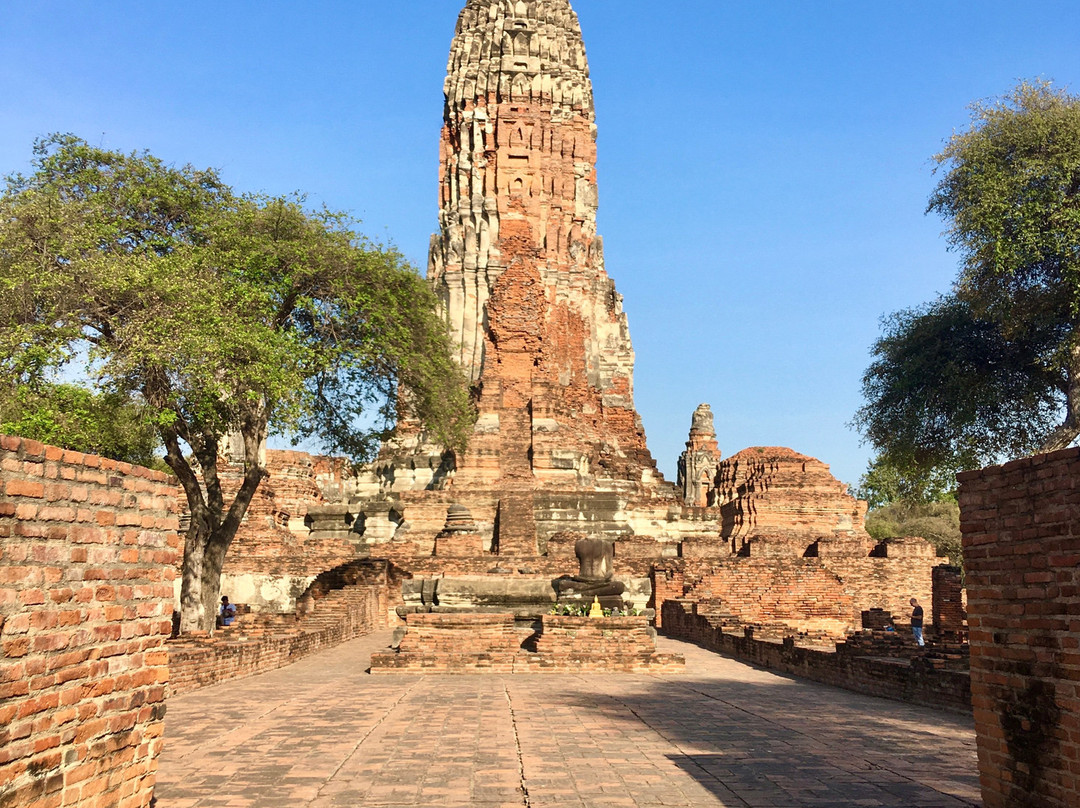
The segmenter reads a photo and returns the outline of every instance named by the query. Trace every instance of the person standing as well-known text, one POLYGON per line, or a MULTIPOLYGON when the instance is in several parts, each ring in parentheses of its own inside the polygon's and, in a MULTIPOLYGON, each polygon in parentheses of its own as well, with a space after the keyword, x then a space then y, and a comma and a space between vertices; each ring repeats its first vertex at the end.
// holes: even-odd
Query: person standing
POLYGON ((924 610, 916 598, 910 598, 910 605, 912 606, 911 623, 912 633, 916 642, 920 647, 924 646, 923 627, 924 610))

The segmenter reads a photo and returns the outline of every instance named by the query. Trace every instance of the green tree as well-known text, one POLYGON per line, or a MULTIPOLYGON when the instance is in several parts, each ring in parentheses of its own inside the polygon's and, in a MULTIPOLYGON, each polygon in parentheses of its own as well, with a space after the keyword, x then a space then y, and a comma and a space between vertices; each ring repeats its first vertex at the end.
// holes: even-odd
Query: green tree
POLYGON ((470 405, 464 380, 450 358, 448 338, 429 288, 395 251, 367 242, 340 213, 305 211, 300 199, 236 195, 213 171, 171 167, 147 153, 127 154, 95 148, 72 136, 54 136, 36 144, 33 174, 11 176, 0 204, 0 297, 12 303, 0 312, 0 375, 29 382, 86 351, 89 375, 97 388, 147 407, 165 450, 165 460, 184 489, 191 518, 185 544, 181 606, 181 630, 212 628, 222 567, 229 547, 255 491, 267 474, 259 455, 268 434, 319 438, 328 451, 345 452, 358 461, 369 457, 401 417, 417 418, 446 447, 462 447, 470 405), (243 455, 243 476, 232 496, 219 477, 218 463, 226 436, 243 455))
POLYGON ((927 208, 946 219, 950 244, 963 259, 953 291, 930 305, 894 314, 884 322, 884 333, 873 348, 874 360, 862 378, 865 403, 854 422, 892 464, 910 474, 930 474, 976 467, 1004 458, 1066 447, 1080 435, 1080 99, 1048 84, 1023 82, 1001 100, 973 105, 971 128, 952 137, 936 159, 942 175, 927 208))
POLYGON ((947 501, 955 501, 956 479, 951 471, 937 468, 928 474, 921 469, 899 468, 887 455, 879 455, 870 461, 867 471, 861 478, 858 486, 850 493, 858 499, 867 501, 870 511, 901 501, 919 504, 947 501))
POLYGON ((158 453, 162 445, 145 409, 129 398, 114 392, 96 393, 79 385, 38 381, 33 384, 15 384, 0 392, 0 434, 17 435, 64 448, 103 456, 138 465, 159 468, 162 464, 158 453))
POLYGON ((953 565, 962 566, 960 512, 955 493, 956 480, 951 472, 936 469, 929 474, 920 469, 900 468, 886 455, 878 455, 870 463, 866 474, 862 476, 859 487, 853 492, 857 497, 868 502, 870 509, 866 518, 866 530, 876 541, 887 541, 894 538, 917 536, 925 539, 933 545, 938 554, 948 556, 953 565))
POLYGON ((960 510, 957 501, 919 502, 898 500, 884 505, 869 512, 866 519, 866 531, 877 541, 887 541, 892 538, 916 536, 926 539, 940 555, 947 555, 952 565, 963 567, 960 524, 960 510))

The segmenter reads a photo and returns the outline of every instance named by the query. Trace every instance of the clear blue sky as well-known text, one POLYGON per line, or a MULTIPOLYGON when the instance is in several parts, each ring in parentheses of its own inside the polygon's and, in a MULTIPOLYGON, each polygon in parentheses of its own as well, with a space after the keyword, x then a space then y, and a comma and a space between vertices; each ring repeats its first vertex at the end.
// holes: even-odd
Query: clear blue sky
MULTIPOLYGON (((1080 3, 1072 1, 933 0, 740 0, 575 0, 592 69, 599 123, 600 232, 605 236, 607 267, 624 297, 637 356, 636 397, 654 455, 670 479, 697 403, 711 402, 725 456, 751 445, 785 445, 824 460, 843 481, 857 481, 870 454, 847 424, 860 404, 859 382, 882 314, 926 301, 950 286, 957 258, 945 250, 941 222, 922 213, 934 181, 930 159, 953 130, 965 127, 969 102, 1005 93, 1019 78, 1046 77, 1080 91, 1080 3)), ((168 161, 216 167, 240 191, 307 191, 313 200, 358 214, 370 235, 391 239, 421 268, 437 219, 438 141, 447 53, 462 0, 294 0, 188 0, 182 4, 157 0, 7 0, 0 9, 0 174, 26 168, 35 136, 66 130, 115 149, 148 149, 168 161)))

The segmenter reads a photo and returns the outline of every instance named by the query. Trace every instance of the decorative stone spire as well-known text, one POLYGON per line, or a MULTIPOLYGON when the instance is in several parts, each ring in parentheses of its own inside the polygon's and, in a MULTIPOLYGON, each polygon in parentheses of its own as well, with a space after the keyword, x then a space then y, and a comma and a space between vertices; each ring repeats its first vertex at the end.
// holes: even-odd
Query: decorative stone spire
POLYGON ((577 112, 592 120, 594 116, 592 90, 581 31, 577 17, 566 0, 532 0, 526 3, 507 0, 470 0, 460 15, 449 59, 448 74, 444 87, 447 105, 462 109, 479 100, 497 96, 499 100, 549 103, 554 111, 577 112))
POLYGON ((440 232, 432 237, 429 276, 443 304, 460 361, 477 390, 480 416, 469 451, 459 463, 455 485, 502 481, 533 490, 547 482, 592 487, 601 479, 641 482, 655 470, 633 402, 633 352, 621 298, 604 269, 601 239, 597 236, 596 135, 591 84, 579 22, 567 0, 469 0, 459 18, 449 57, 441 151, 440 232))
POLYGON ((709 404, 701 404, 694 412, 686 449, 680 457, 678 464, 678 486, 681 490, 686 504, 694 506, 705 506, 717 504, 709 499, 714 486, 717 469, 721 456, 716 439, 713 414, 709 404))

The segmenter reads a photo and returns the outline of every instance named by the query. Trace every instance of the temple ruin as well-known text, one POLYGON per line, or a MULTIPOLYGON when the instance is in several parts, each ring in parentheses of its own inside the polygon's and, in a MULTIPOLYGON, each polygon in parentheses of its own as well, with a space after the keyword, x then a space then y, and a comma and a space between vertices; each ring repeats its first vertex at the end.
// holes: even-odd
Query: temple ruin
POLYGON ((414 429, 386 451, 362 484, 361 496, 384 498, 411 528, 409 538, 426 544, 443 523, 450 502, 468 508, 488 549, 505 556, 537 556, 557 531, 580 530, 608 535, 669 533, 669 510, 676 504, 646 446, 644 430, 633 403, 633 350, 621 299, 604 267, 602 240, 597 233, 596 127, 591 84, 580 27, 567 1, 526 3, 469 2, 460 15, 449 59, 440 150, 440 232, 432 237, 428 277, 441 300, 461 366, 473 386, 479 414, 466 452, 449 458, 414 429))
MULTIPOLYGON (((268 480, 261 486, 227 560, 222 586, 245 611, 238 625, 168 640, 181 554, 183 496, 166 474, 0 434, 0 720, 6 745, 0 765, 0 805, 151 806, 167 696, 264 671, 362 635, 407 623, 396 653, 375 654, 372 671, 678 672, 684 660, 656 650, 654 625, 669 634, 770 668, 867 693, 975 714, 984 804, 1074 806, 1080 797, 1077 769, 1077 622, 1080 448, 1029 458, 959 476, 969 605, 959 569, 945 566, 919 537, 877 543, 865 532, 865 509, 819 460, 784 447, 751 447, 724 458, 709 405, 695 410, 674 486, 659 475, 633 402, 633 351, 619 295, 606 271, 596 226, 595 116, 581 31, 567 0, 468 0, 451 47, 442 138, 440 232, 432 238, 430 273, 476 395, 478 417, 468 450, 456 457, 431 444, 415 422, 368 467, 353 470, 341 459, 267 449, 268 480), (933 608, 930 648, 915 647, 902 618, 913 595, 933 608), (558 611, 590 600, 595 613, 605 600, 620 614, 586 618, 558 611)), ((226 458, 222 478, 241 474, 226 458)))
POLYGON ((614 542, 614 568, 628 605, 660 611, 663 598, 699 595, 700 581, 729 581, 701 592, 724 591, 725 605, 749 620, 767 623, 783 611, 781 623, 796 630, 802 624, 837 635, 856 627, 861 609, 900 609, 911 595, 930 601, 933 552, 921 539, 878 547, 863 528, 864 509, 820 461, 781 447, 750 448, 723 460, 708 404, 695 411, 676 486, 664 480, 651 456, 633 398, 634 353, 620 295, 605 269, 602 240, 597 231, 596 115, 581 28, 568 0, 468 0, 459 17, 449 54, 441 138, 439 231, 431 239, 428 277, 442 304, 462 368, 473 387, 478 415, 467 450, 456 456, 431 443, 418 424, 406 421, 372 465, 354 472, 334 459, 269 451, 271 478, 264 484, 225 567, 225 590, 256 609, 287 612, 319 573, 364 558, 389 559, 403 578, 400 606, 410 611, 505 607, 518 614, 542 614, 558 600, 556 579, 576 573, 575 544, 585 536, 614 542), (747 589, 792 588, 797 593, 772 609, 747 589), (829 598, 827 616, 798 606, 829 598))

